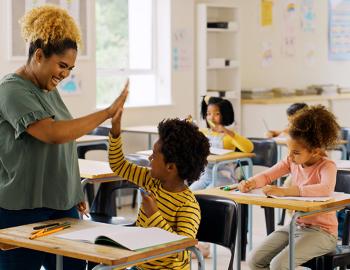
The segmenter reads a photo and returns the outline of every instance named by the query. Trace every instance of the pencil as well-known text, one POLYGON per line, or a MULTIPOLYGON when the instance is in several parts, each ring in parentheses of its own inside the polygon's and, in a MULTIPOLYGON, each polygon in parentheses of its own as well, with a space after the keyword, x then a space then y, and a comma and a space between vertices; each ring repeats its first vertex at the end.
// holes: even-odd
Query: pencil
POLYGON ((33 240, 34 239, 44 236, 52 234, 58 232, 67 228, 71 227, 70 225, 66 225, 66 226, 57 227, 57 228, 50 230, 44 232, 40 231, 39 232, 35 234, 30 236, 29 239, 33 240))

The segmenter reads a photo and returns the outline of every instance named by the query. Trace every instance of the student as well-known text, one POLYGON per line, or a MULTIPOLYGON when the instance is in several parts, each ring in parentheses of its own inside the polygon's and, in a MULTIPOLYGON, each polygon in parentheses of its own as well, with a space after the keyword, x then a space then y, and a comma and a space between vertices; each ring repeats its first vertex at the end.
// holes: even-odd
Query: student
MULTIPOLYGON (((244 193, 253 189, 263 187, 264 194, 280 196, 330 196, 334 191, 336 180, 336 164, 326 156, 326 149, 337 141, 340 128, 333 114, 327 110, 321 105, 303 109, 294 115, 290 120, 288 131, 289 138, 287 142, 289 153, 285 160, 281 161, 271 168, 239 184, 239 190, 244 193), (292 183, 290 187, 278 187, 269 184, 287 173, 291 174, 292 183)), ((323 255, 334 250, 337 242, 337 222, 335 211, 306 217, 302 217, 297 220, 295 251, 295 265, 298 266, 315 257, 323 255)), ((288 248, 289 224, 267 236, 267 237, 260 245, 252 251, 248 259, 248 263, 251 269, 266 269, 281 270, 288 269, 288 248)))
MULTIPOLYGON (((240 135, 232 129, 225 128, 225 127, 234 123, 234 112, 233 107, 230 101, 217 97, 205 96, 202 101, 201 108, 201 117, 206 120, 207 125, 207 129, 201 130, 209 140, 211 147, 229 149, 233 151, 238 149, 242 152, 252 152, 254 147, 252 142, 246 138, 240 135)), ((233 164, 226 164, 226 165, 219 167, 216 184, 217 186, 231 184, 234 182, 234 168, 233 164)), ((205 171, 201 176, 199 180, 191 184, 190 189, 193 190, 198 190, 207 188, 212 186, 212 171, 213 165, 208 165, 205 171)))
MULTIPOLYGON (((153 145, 153 154, 149 157, 151 169, 133 164, 126 160, 122 151, 122 144, 120 135, 121 131, 121 119, 122 111, 120 110, 112 120, 112 127, 110 131, 109 148, 109 160, 111 168, 117 175, 130 181, 145 189, 148 194, 141 193, 143 200, 142 205, 138 214, 136 225, 143 227, 158 227, 173 233, 195 238, 197 233, 200 221, 200 208, 194 196, 185 183, 185 179, 192 181, 198 179, 206 164, 209 153, 209 144, 207 138, 199 131, 197 127, 185 120, 173 119, 164 120, 158 124, 159 140, 153 145)), ((190 269, 189 256, 187 251, 182 252, 171 256, 141 265, 140 269, 170 269, 177 270, 190 269)))
MULTIPOLYGON (((309 106, 305 103, 293 103, 287 108, 286 112, 288 119, 294 115, 298 111, 308 107, 309 106)), ((287 131, 286 129, 282 130, 268 130, 265 135, 268 138, 272 138, 284 135, 286 135, 287 131)))
MULTIPOLYGON (((5 76, 0 81, 0 229, 65 217, 79 218, 78 210, 85 211, 84 195, 81 186, 75 140, 90 131, 115 114, 121 103, 120 98, 116 99, 110 107, 77 119, 73 119, 57 91, 56 86, 69 75, 75 64, 78 48, 81 38, 79 30, 72 17, 63 9, 48 4, 28 11, 22 19, 22 33, 29 46, 29 55, 26 63, 14 72, 5 76)), ((23 248, 4 251, 0 251, 0 269, 13 270, 38 270, 43 266, 48 270, 55 269, 55 255, 23 248)), ((68 258, 64 258, 63 265, 65 269, 85 269, 85 261, 68 258)), ((126 95, 126 89, 122 95, 126 95)))

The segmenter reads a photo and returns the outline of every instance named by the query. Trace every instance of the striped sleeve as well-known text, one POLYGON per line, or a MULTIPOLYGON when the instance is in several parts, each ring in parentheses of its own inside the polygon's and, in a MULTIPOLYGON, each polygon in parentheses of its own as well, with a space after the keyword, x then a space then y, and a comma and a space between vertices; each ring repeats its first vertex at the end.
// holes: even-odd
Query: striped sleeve
POLYGON ((151 180, 150 170, 146 167, 138 166, 126 160, 122 150, 122 146, 121 137, 113 138, 110 133, 109 138, 109 152, 108 150, 109 163, 112 170, 114 172, 119 176, 136 184, 143 187, 151 180))
POLYGON ((146 220, 146 227, 158 227, 168 231, 174 233, 192 238, 195 238, 197 233, 200 221, 200 210, 198 204, 189 202, 188 204, 180 208, 177 212, 177 218, 176 227, 173 229, 163 216, 161 214, 159 210, 146 220))

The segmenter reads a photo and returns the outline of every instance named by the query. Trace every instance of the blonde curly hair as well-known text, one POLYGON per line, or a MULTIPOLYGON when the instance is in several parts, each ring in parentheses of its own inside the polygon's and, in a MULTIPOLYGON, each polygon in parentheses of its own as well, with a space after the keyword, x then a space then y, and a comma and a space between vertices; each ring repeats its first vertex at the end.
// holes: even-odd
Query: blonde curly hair
POLYGON ((54 5, 45 5, 35 8, 34 8, 26 13, 20 20, 22 35, 26 42, 34 43, 38 40, 42 41, 43 45, 61 43, 65 40, 70 40, 76 43, 80 47, 82 46, 81 35, 80 31, 77 25, 72 17, 68 13, 65 9, 59 7, 54 5))

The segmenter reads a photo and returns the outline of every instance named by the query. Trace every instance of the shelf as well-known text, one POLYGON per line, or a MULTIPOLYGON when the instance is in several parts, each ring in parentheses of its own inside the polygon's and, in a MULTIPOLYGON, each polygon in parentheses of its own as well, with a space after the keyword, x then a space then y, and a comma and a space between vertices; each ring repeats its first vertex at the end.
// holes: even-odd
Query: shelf
POLYGON ((238 32, 238 29, 218 28, 207 28, 207 32, 221 33, 225 33, 225 32, 229 33, 233 33, 238 32))
POLYGON ((238 65, 236 66, 232 66, 218 67, 207 67, 208 70, 224 70, 235 69, 239 67, 238 65))

